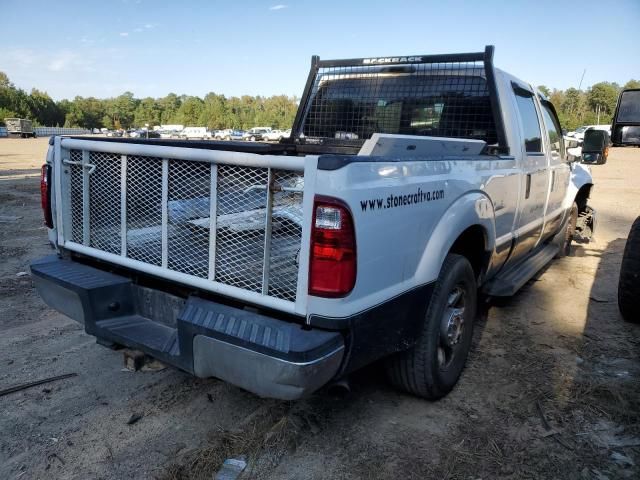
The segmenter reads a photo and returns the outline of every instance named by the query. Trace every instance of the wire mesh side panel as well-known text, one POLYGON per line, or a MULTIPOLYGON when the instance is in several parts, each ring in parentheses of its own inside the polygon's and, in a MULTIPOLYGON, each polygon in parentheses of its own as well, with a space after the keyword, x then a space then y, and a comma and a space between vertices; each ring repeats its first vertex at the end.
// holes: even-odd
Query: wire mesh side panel
POLYGON ((218 165, 217 196, 215 277, 216 281, 255 292, 261 292, 263 271, 266 216, 266 195, 268 179, 268 170, 263 168, 254 168, 229 165, 218 165))
POLYGON ((211 168, 209 163, 178 160, 171 160, 169 164, 168 197, 168 269, 204 278, 208 278, 209 246, 209 205, 211 181, 211 168))
POLYGON ((383 66, 321 67, 316 76, 311 92, 311 101, 307 108, 302 126, 302 132, 307 137, 343 140, 366 140, 374 133, 380 133, 463 138, 483 140, 490 145, 497 143, 497 134, 491 106, 489 90, 483 62, 448 62, 383 66))
MULTIPOLYGON (((72 229, 71 236, 71 241, 82 244, 83 240, 83 166, 71 164, 67 166, 70 175, 71 215, 71 225, 72 229)), ((76 150, 70 150, 70 160, 78 163, 82 161, 82 151, 76 150)))
POLYGON ((291 171, 274 170, 273 175, 273 201, 270 257, 268 295, 287 300, 295 301, 297 287, 299 260, 302 238, 302 227, 303 217, 302 213, 304 180, 302 175, 291 171))
POLYGON ((126 196, 127 242, 127 257, 155 265, 161 265, 162 259, 162 159, 153 157, 129 156, 127 160, 127 192, 126 196))
POLYGON ((89 177, 90 242, 91 247, 111 253, 120 254, 121 250, 121 209, 120 205, 121 193, 121 155, 117 154, 97 152, 90 152, 89 163, 96 167, 89 177))
POLYGON ((71 150, 69 163, 70 189, 71 241, 84 244, 88 236, 88 247, 208 280, 211 266, 215 282, 295 302, 302 235, 303 174, 289 171, 269 169, 203 162, 142 156, 123 156, 116 153, 86 152, 71 150), (216 200, 215 230, 211 232, 212 197, 216 200), (88 193, 88 212, 83 212, 83 197, 88 193), (271 204, 271 220, 266 220, 271 204), (210 263, 210 251, 216 252, 210 263), (83 152, 87 161, 82 166, 83 152))

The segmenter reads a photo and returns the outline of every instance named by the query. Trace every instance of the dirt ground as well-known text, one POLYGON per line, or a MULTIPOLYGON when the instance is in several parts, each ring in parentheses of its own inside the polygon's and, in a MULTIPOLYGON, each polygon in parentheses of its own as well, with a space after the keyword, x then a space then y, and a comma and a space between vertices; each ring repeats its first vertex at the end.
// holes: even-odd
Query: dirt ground
POLYGON ((624 323, 617 309, 616 296, 620 259, 631 222, 640 212, 640 148, 613 149, 608 164, 592 168, 597 184, 591 200, 599 215, 596 243, 576 247, 573 256, 556 261, 510 301, 495 305, 477 322, 473 350, 458 387, 442 401, 429 402, 392 390, 378 364, 352 376, 352 393, 341 396, 323 390, 307 400, 294 403, 264 400, 215 379, 199 380, 174 369, 133 373, 123 369, 122 353, 99 346, 78 324, 46 307, 36 294, 27 271, 30 260, 50 252, 42 223, 39 201, 39 168, 46 153, 46 139, 0 139, 0 389, 53 375, 76 372, 78 376, 0 397, 0 478, 135 479, 211 479, 225 457, 246 454, 250 465, 243 478, 276 479, 420 479, 537 478, 588 479, 640 478, 640 326, 624 323), (142 417, 129 426, 133 414, 142 417))

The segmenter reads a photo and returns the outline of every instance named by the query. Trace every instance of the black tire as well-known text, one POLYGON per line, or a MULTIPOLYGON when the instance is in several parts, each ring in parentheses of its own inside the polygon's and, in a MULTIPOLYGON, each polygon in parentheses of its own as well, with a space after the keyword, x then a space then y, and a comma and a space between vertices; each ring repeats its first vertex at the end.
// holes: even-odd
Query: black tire
POLYGON ((560 258, 571 255, 572 243, 576 227, 578 216, 578 207, 576 202, 574 202, 569 213, 568 219, 564 222, 562 230, 554 237, 553 242, 558 244, 559 250, 555 257, 556 258, 560 258))
POLYGON ((477 303, 477 287, 474 271, 466 257, 449 253, 444 262, 427 308, 422 331, 416 343, 411 349, 394 355, 386 360, 386 370, 392 384, 398 388, 427 399, 438 399, 450 392, 457 382, 465 364, 471 344, 477 303), (462 327, 458 330, 455 325, 447 332, 444 326, 451 325, 454 320, 461 320, 462 327), (462 296, 457 300, 453 301, 458 294, 462 296))
POLYGON ((636 323, 640 323, 640 303, 638 300, 640 297, 640 217, 638 217, 633 224, 627 239, 622 260, 618 288, 618 303, 619 309, 624 319, 629 322, 636 323))

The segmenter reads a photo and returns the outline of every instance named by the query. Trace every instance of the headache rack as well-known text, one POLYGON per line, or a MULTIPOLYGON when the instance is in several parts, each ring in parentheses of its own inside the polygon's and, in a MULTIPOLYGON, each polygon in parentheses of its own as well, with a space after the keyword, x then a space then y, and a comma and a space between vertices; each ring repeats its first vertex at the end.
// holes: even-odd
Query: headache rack
POLYGON ((381 133, 476 139, 485 141, 492 153, 508 153, 508 149, 495 80, 493 62, 494 46, 486 46, 485 52, 438 55, 421 55, 333 60, 322 60, 317 56, 312 57, 311 68, 294 124, 291 138, 301 152, 323 152, 356 153, 365 141, 374 133, 381 133))
POLYGON ((55 137, 55 185, 58 244, 65 249, 153 275, 255 304, 291 313, 303 314, 307 280, 307 270, 308 252, 301 250, 302 238, 309 238, 308 225, 302 218, 311 213, 313 196, 304 190, 305 174, 311 171, 315 158, 225 151, 55 137))

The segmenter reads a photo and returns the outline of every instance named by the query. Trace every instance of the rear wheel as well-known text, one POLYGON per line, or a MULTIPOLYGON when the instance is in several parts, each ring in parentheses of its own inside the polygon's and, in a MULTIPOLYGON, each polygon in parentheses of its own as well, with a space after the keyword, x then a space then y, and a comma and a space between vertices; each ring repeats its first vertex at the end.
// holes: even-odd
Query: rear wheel
POLYGON ((621 266, 618 289, 618 303, 619 309, 624 319, 630 322, 636 323, 640 323, 640 303, 637 298, 640 298, 640 217, 638 217, 633 224, 626 242, 621 266))
POLYGON ((470 263, 464 256, 451 254, 446 257, 427 308, 422 331, 415 345, 410 349, 395 355, 387 360, 386 370, 393 385, 410 393, 429 399, 437 399, 446 395, 455 385, 465 365, 472 339, 473 327, 476 312, 477 290, 475 275, 470 263))

